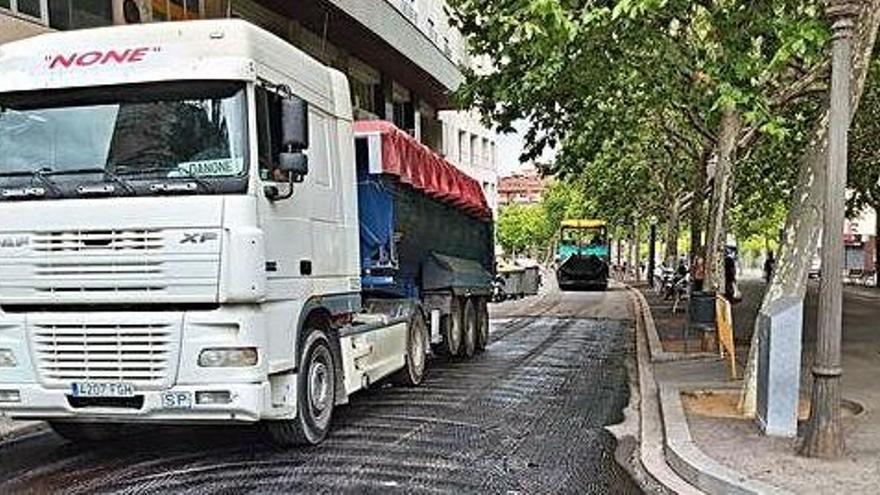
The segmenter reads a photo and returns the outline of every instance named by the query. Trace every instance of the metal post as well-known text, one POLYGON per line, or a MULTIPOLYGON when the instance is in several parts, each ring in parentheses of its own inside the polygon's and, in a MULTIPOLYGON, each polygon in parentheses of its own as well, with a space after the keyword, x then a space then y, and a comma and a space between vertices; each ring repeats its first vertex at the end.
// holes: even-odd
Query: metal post
POLYGON ((840 386, 842 372, 841 361, 842 306, 843 233, 847 160, 847 134, 850 118, 851 37, 858 4, 856 0, 831 0, 827 8, 827 14, 833 23, 832 54, 832 73, 828 145, 824 207, 824 219, 822 243, 822 272, 818 313, 818 332, 812 373, 814 378, 811 402, 811 412, 800 453, 805 456, 833 459, 843 456, 844 444, 840 412, 841 397, 840 386))
POLYGON ((649 287, 654 288, 655 254, 656 256, 656 235, 657 221, 652 216, 650 224, 649 245, 649 250, 648 271, 647 276, 649 284, 649 287))

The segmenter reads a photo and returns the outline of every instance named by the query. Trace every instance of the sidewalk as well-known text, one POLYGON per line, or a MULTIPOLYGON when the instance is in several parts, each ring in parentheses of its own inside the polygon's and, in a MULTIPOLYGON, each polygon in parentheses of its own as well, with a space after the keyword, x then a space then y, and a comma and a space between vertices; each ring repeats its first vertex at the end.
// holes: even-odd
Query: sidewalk
MULTIPOLYGON (((804 458, 796 455, 797 440, 762 436, 754 421, 740 416, 736 408, 741 381, 729 381, 725 372, 725 363, 716 357, 700 354, 697 336, 688 342, 686 354, 682 339, 686 316, 682 311, 672 316, 669 304, 649 291, 642 291, 651 313, 646 315, 645 333, 654 331, 664 353, 653 352, 651 365, 658 388, 665 439, 666 462, 683 478, 708 493, 876 493, 880 484, 880 424, 875 416, 880 408, 880 382, 877 378, 880 325, 880 290, 860 287, 846 287, 844 296, 843 395, 848 407, 843 411, 847 453, 844 459, 832 462, 804 458)), ((741 283, 744 301, 733 308, 739 370, 746 361, 754 321, 763 292, 763 282, 754 280, 741 283)), ((815 338, 816 286, 811 286, 805 305, 804 359, 802 363, 802 420, 807 417, 811 382, 810 369, 815 338)))

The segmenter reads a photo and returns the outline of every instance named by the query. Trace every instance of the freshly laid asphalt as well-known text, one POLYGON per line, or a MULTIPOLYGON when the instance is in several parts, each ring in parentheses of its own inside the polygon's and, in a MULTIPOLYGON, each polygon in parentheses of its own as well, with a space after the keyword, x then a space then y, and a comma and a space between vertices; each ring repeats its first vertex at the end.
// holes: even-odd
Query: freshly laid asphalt
POLYGON ((486 351, 471 361, 431 359, 426 382, 419 388, 384 386, 356 394, 349 405, 336 410, 333 430, 326 442, 316 447, 279 449, 266 443, 255 428, 205 427, 154 428, 111 444, 72 445, 49 431, 0 444, 0 493, 317 493, 610 493, 639 493, 639 488, 613 457, 617 442, 603 427, 621 421, 630 393, 626 365, 634 351, 634 337, 626 290, 619 289, 606 292, 551 293, 493 306, 490 343, 486 351))

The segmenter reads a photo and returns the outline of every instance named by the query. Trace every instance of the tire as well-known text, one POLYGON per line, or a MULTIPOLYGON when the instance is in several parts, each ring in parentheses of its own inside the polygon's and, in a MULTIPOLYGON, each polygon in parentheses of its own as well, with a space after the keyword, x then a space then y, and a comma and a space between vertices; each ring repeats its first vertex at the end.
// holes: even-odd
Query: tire
POLYGON ((479 298, 477 305, 477 332, 476 349, 478 353, 484 351, 489 341, 489 317, 487 300, 484 298, 479 298))
POLYGON ((54 432, 66 440, 76 443, 85 443, 104 442, 117 440, 123 437, 124 425, 118 424, 94 423, 87 423, 56 421, 50 421, 49 426, 54 432))
POLYGON ((452 357, 459 356, 462 351, 462 343, 464 334, 463 321, 464 306, 461 298, 452 295, 451 312, 448 316, 444 317, 445 323, 443 326, 444 336, 443 334, 444 346, 443 344, 445 354, 452 357))
POLYGON ((464 315, 464 332, 462 346, 462 356, 466 358, 472 358, 475 354, 477 345, 478 323, 477 306, 475 298, 468 298, 465 304, 464 315))
POLYGON ((407 386, 417 386, 421 384, 424 378, 426 370, 426 351, 428 344, 427 327, 424 316, 420 310, 416 310, 411 317, 407 327, 407 337, 405 363, 404 368, 396 372, 391 378, 392 382, 398 385, 407 386))
POLYGON ((335 401, 336 368, 328 335, 322 330, 314 328, 309 330, 302 347, 297 376, 297 415, 295 419, 268 422, 266 426, 270 436, 275 443, 286 446, 297 445, 315 445, 321 443, 326 437, 330 429, 335 401))

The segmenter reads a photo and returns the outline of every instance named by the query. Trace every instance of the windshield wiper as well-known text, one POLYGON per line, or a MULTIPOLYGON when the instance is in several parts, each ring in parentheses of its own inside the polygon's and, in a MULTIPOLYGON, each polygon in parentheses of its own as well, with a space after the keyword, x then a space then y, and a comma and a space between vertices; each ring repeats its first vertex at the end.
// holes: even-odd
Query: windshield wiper
MULTIPOLYGON (((39 169, 27 171, 20 171, 0 172, 0 177, 31 177, 35 179, 39 182, 54 195, 59 196, 63 195, 61 190, 56 183, 46 175, 52 173, 52 170, 48 168, 39 168, 39 169)), ((33 194, 39 196, 42 194, 33 194)))
POLYGON ((73 175, 94 173, 95 174, 102 174, 105 179, 109 179, 113 182, 117 184, 129 194, 135 194, 136 192, 135 188, 127 181, 115 173, 102 167, 92 167, 86 168, 54 171, 46 172, 45 175, 73 175))
MULTIPOLYGON (((214 193, 215 191, 214 187, 209 183, 203 179, 195 175, 191 172, 183 168, 177 167, 168 168, 164 167, 159 167, 137 168, 129 167, 128 169, 122 172, 117 172, 118 176, 126 175, 127 176, 143 174, 167 173, 172 172, 178 172, 183 174, 194 182, 199 187, 209 193, 214 193)), ((164 177, 161 179, 177 179, 180 177, 164 177)))

